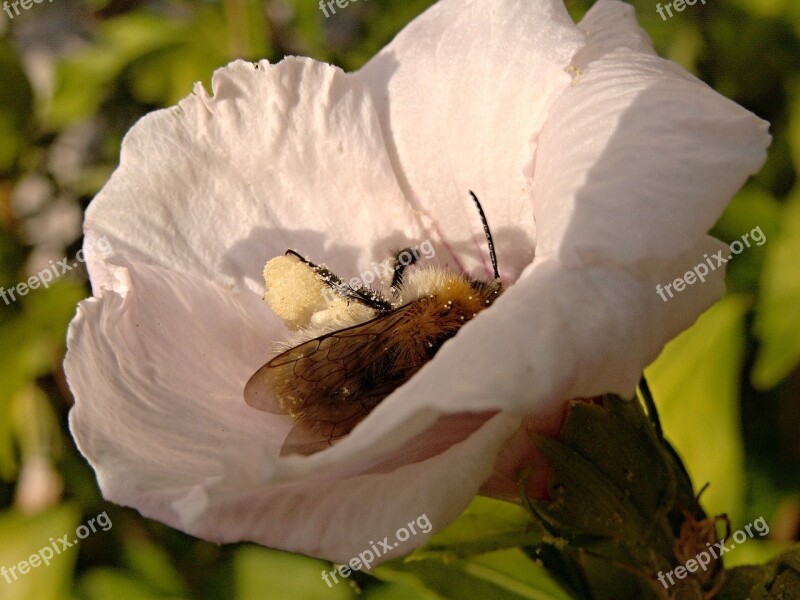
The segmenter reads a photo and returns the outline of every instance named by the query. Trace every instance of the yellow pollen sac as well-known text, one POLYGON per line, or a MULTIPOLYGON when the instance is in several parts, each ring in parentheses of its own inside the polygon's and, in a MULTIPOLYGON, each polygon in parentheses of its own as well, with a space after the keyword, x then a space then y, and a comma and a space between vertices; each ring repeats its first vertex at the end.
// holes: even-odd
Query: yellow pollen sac
POLYGON ((282 319, 290 329, 299 329, 307 326, 310 322, 312 314, 326 307, 323 291, 324 285, 310 267, 302 262, 296 257, 290 255, 277 257, 267 261, 263 272, 266 288, 264 299, 276 315, 282 319))

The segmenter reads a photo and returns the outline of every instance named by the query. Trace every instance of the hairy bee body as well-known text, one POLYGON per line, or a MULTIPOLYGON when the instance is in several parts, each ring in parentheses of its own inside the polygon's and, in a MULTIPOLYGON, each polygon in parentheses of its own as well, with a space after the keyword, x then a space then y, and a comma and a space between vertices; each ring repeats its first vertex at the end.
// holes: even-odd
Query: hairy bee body
POLYGON ((345 435, 387 396, 408 380, 439 351, 442 345, 479 312, 491 305, 502 289, 499 281, 487 282, 471 280, 453 272, 436 269, 419 270, 410 278, 405 294, 415 294, 426 289, 427 294, 365 322, 320 336, 300 344, 276 356, 254 375, 247 387, 257 386, 271 390, 278 398, 283 409, 294 417, 307 431, 328 442, 345 435))
POLYGON ((347 434, 384 399, 418 372, 460 328, 493 303, 503 290, 492 239, 482 208, 477 198, 472 195, 481 216, 495 278, 488 281, 474 279, 445 268, 412 266, 420 257, 406 249, 396 254, 388 271, 392 275, 377 288, 349 285, 325 267, 314 264, 293 250, 268 262, 264 271, 267 292, 265 298, 273 310, 295 333, 289 347, 270 360, 253 375, 245 386, 244 397, 249 405, 266 411, 289 413, 297 423, 284 443, 282 453, 311 453, 322 449, 347 434))

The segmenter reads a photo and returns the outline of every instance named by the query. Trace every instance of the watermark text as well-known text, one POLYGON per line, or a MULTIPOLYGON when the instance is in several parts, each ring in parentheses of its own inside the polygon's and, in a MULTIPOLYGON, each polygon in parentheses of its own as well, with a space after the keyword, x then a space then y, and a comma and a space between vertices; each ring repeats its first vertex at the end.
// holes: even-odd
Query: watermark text
POLYGON ((322 288, 322 294, 325 301, 330 305, 351 289, 356 290, 367 288, 374 282, 391 282, 396 270, 407 267, 423 258, 430 261, 435 255, 435 250, 430 240, 426 240, 418 245, 405 249, 397 255, 396 262, 392 260, 385 261, 362 273, 339 286, 330 287, 326 286, 322 288))
MULTIPOLYGON (((26 11, 31 9, 33 5, 42 3, 45 0, 15 0, 11 2, 7 1, 3 1, 3 9, 11 20, 15 18, 15 17, 20 15, 19 7, 26 11), (11 13, 13 8, 14 14, 11 13)), ((48 0, 50 4, 54 0, 48 0)))
MULTIPOLYGON (((355 2, 358 0, 320 0, 319 5, 320 10, 322 11, 326 18, 328 18, 331 16, 327 10, 331 10, 331 14, 336 14, 336 8, 334 7, 334 3, 338 8, 342 9, 346 8, 351 2, 355 2)), ((364 0, 365 2, 368 0, 364 0)))
POLYGON ((762 515, 752 523, 735 532, 732 537, 735 543, 725 544, 725 539, 712 545, 710 541, 706 543, 707 549, 700 552, 692 559, 687 560, 684 565, 680 565, 665 574, 659 570, 658 581, 667 589, 676 583, 673 578, 673 574, 679 580, 685 579, 689 573, 697 573, 701 568, 704 573, 711 563, 712 557, 716 560, 735 548, 736 544, 741 544, 755 536, 752 530, 753 526, 762 538, 769 533, 769 527, 762 515))
MULTIPOLYGON (((76 261, 70 264, 69 259, 65 258, 55 262, 51 260, 49 266, 30 277, 27 281, 19 283, 15 286, 7 290, 0 286, 0 296, 7 305, 17 301, 18 297, 25 296, 31 291, 41 287, 48 288, 51 282, 77 267, 86 260, 83 247, 76 254, 76 261)), ((101 256, 109 254, 113 249, 105 236, 95 241, 94 248, 101 256)))
POLYGON ((423 514, 397 530, 395 534, 395 541, 390 541, 388 536, 377 542, 370 540, 370 548, 359 553, 357 557, 351 558, 346 565, 341 565, 330 571, 322 571, 322 578, 331 589, 335 583, 339 583, 338 575, 343 578, 348 578, 353 572, 363 569, 368 570, 376 559, 390 552, 412 536, 420 532, 429 533, 432 529, 432 525, 426 514, 423 514), (329 579, 333 578, 333 584, 329 579))
POLYGON ((724 251, 720 250, 710 257, 704 253, 704 261, 696 265, 691 271, 687 271, 683 276, 663 286, 659 283, 656 287, 656 292, 664 302, 674 297, 674 292, 682 292, 688 285, 692 285, 698 281, 705 283, 707 275, 718 267, 724 265, 734 256, 739 254, 747 247, 751 247, 751 241, 760 246, 766 242, 766 237, 759 225, 749 232, 744 234, 740 240, 736 240, 729 245, 730 253, 727 257, 723 256, 724 251))
MULTIPOLYGON (((696 4, 698 0, 673 0, 672 2, 668 2, 664 7, 659 2, 656 6, 656 10, 663 21, 665 21, 673 16, 672 8, 674 8, 676 12, 681 12, 685 9, 687 5, 692 6, 696 4)), ((704 5, 706 4, 706 0, 699 0, 704 5)))
POLYGON ((79 544, 81 540, 98 531, 98 527, 103 531, 108 531, 112 528, 113 524, 107 513, 103 512, 78 527, 75 532, 76 537, 70 540, 70 535, 66 534, 56 539, 49 537, 49 544, 41 548, 27 559, 9 567, 0 566, 0 576, 10 585, 17 581, 20 575, 27 575, 30 571, 43 565, 50 566, 52 560, 66 550, 79 544))

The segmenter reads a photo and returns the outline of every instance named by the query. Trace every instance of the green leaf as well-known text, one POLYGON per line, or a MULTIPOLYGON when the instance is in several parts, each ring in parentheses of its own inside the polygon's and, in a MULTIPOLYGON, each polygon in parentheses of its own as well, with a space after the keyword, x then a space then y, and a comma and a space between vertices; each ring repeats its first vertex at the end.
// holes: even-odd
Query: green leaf
POLYGON ((770 239, 767 258, 762 276, 761 295, 757 309, 755 331, 762 344, 752 374, 753 383, 757 388, 767 389, 775 386, 795 368, 800 360, 800 269, 796 268, 800 253, 800 188, 784 207, 782 218, 783 227, 780 235, 770 239))
POLYGON ((78 587, 79 597, 84 600, 185 600, 186 597, 182 597, 162 594, 137 577, 118 569, 106 568, 96 568, 91 570, 81 579, 78 587))
POLYGON ((726 281, 728 293, 755 293, 758 289, 761 271, 771 242, 776 238, 780 228, 781 206, 773 197, 752 186, 743 190, 735 196, 711 232, 715 236, 729 244, 746 236, 747 247, 726 265, 726 281))
POLYGON ((85 50, 71 56, 57 67, 56 84, 48 116, 50 124, 56 127, 63 127, 94 114, 109 96, 118 78, 131 62, 148 54, 179 43, 186 28, 180 24, 148 12, 134 12, 110 20, 98 26, 96 42, 85 50))
MULTIPOLYGON (((627 547, 630 555, 646 558, 651 549, 650 545, 642 545, 647 541, 654 545, 659 555, 667 555, 670 550, 669 545, 670 539, 657 530, 654 539, 647 539, 652 523, 660 512, 662 516, 666 512, 661 506, 656 514, 642 514, 626 492, 632 489, 645 487, 640 483, 621 487, 597 468, 594 457, 585 458, 578 452, 564 444, 548 438, 542 438, 536 443, 554 470, 551 480, 551 492, 549 500, 535 503, 544 521, 561 535, 576 541, 596 539, 601 540, 615 540, 627 547)), ((668 476, 664 473, 660 488, 675 487, 668 476)), ((604 440, 615 439, 611 435, 604 440)))
POLYGON ((530 508, 552 532, 550 542, 538 546, 533 554, 577 597, 598 600, 619 597, 652 598, 652 574, 672 568, 678 561, 675 553, 676 541, 682 534, 681 524, 688 518, 701 520, 705 517, 697 507, 691 485, 673 451, 659 435, 650 415, 646 415, 640 402, 609 395, 591 401, 577 400, 570 403, 566 421, 557 440, 537 435, 536 444, 551 467, 547 499, 530 499, 530 508))
POLYGON ((477 496, 454 523, 432 537, 426 545, 412 553, 411 559, 425 559, 437 557, 446 560, 466 557, 498 550, 540 543, 545 532, 537 521, 522 507, 508 502, 477 496))
MULTIPOLYGON (((597 480, 602 480, 604 492, 613 489, 622 501, 605 515, 584 498, 576 498, 575 506, 583 505, 586 512, 590 512, 594 523, 586 523, 582 529, 585 534, 591 526, 599 526, 611 535, 615 533, 625 536, 615 521, 621 515, 613 513, 620 510, 630 513, 631 520, 629 524, 638 530, 629 533, 641 536, 656 518, 667 514, 675 501, 678 490, 672 463, 638 401, 627 401, 613 398, 607 398, 602 406, 587 402, 577 402, 570 406, 569 417, 560 436, 561 441, 588 463, 587 480, 578 482, 575 492, 598 489, 597 480)), ((560 449, 562 455, 570 453, 560 449)))
POLYGON ((191 93, 194 83, 199 81, 204 83, 208 90, 214 70, 228 64, 230 57, 230 51, 226 43, 227 37, 225 22, 218 7, 208 6, 197 10, 190 25, 176 32, 172 43, 141 57, 130 65, 130 75, 131 87, 136 97, 140 102, 161 106, 173 105, 191 93))
POLYGON ((484 600, 488 598, 495 600, 569 600, 569 596, 555 583, 544 568, 531 559, 521 549, 507 549, 463 560, 445 562, 437 559, 423 560, 393 561, 375 569, 375 575, 389 581, 409 581, 409 576, 433 591, 442 598, 456 600, 484 600))
POLYGON ((787 0, 732 0, 732 4, 756 16, 773 17, 781 15, 785 11, 787 0))
POLYGON ((327 42, 324 27, 325 19, 319 8, 318 2, 310 2, 306 0, 287 0, 286 4, 289 8, 286 15, 290 18, 282 35, 291 36, 290 43, 293 47, 298 47, 302 54, 307 54, 319 60, 328 60, 330 53, 330 46, 327 42))
POLYGON ((329 563, 295 554, 252 546, 247 546, 237 551, 234 561, 236 600, 263 600, 267 597, 271 600, 318 600, 322 598, 333 600, 348 600, 356 597, 356 593, 349 580, 338 577, 339 583, 326 584, 321 575, 323 571, 331 571, 332 567, 329 563))
POLYGON ((778 542, 767 539, 763 539, 756 537, 753 539, 748 539, 747 543, 738 544, 729 552, 725 554, 725 565, 727 569, 731 569, 735 567, 747 565, 762 565, 772 560, 790 548, 791 544, 784 542, 778 542))
POLYGON ((257 0, 224 0, 223 4, 225 11, 225 20, 227 24, 227 35, 230 52, 230 59, 239 58, 247 60, 256 60, 267 56, 267 39, 266 20, 264 12, 266 7, 263 1, 257 0))
MULTIPOLYGON (((656 599, 661 597, 657 581, 695 556, 697 550, 720 540, 714 527, 720 519, 708 516, 697 504, 696 495, 684 466, 673 448, 662 436, 652 398, 643 380, 640 392, 648 408, 647 416, 640 403, 609 395, 570 402, 565 422, 557 439, 539 436, 534 439, 550 467, 547 496, 543 499, 529 499, 530 510, 546 525, 551 534, 550 539, 528 552, 545 566, 577 599, 616 600, 620 598, 656 599)), ((709 555, 709 570, 690 574, 686 584, 705 594, 712 593, 722 581, 720 560, 709 555)), ((765 533, 757 523, 756 531, 765 533)))
MULTIPOLYGON (((25 257, 25 253, 20 242, 6 230, 0 227, 0 287, 7 289, 16 284, 18 277, 19 265, 23 264, 25 257)), ((9 320, 17 314, 10 304, 6 304, 5 300, 0 297, 0 325, 9 320)), ((4 197, 6 190, 3 186, 0 190, 0 207, 6 202, 11 202, 4 197)))
POLYGON ((441 596, 425 587, 421 582, 409 575, 405 580, 398 579, 389 583, 385 583, 371 586, 360 596, 360 600, 443 600, 441 596))
POLYGON ((741 567, 730 570, 727 574, 727 580, 716 600, 800 600, 800 544, 792 548, 766 565, 741 567))
POLYGON ((9 171, 14 167, 23 148, 29 141, 29 134, 33 103, 33 92, 15 51, 9 40, 0 39, 0 94, 0 172, 9 171))
MULTIPOLYGON (((428 568, 432 565, 441 565, 447 573, 443 577, 465 578, 464 572, 481 571, 484 575, 472 574, 481 579, 486 579, 490 572, 484 570, 495 565, 489 553, 496 551, 541 543, 544 533, 542 526, 521 506, 508 502, 477 496, 456 521, 437 534, 423 547, 418 549, 402 561, 396 561, 396 568, 390 566, 381 571, 382 577, 392 582, 371 590, 365 597, 378 599, 391 598, 435 599, 455 597, 435 592, 440 586, 446 588, 447 584, 443 582, 431 582, 428 568), (419 573, 414 564, 420 562, 419 573), (432 585, 433 589, 426 587, 426 582, 432 585), (470 561, 461 560, 467 558, 474 559, 470 561)), ((546 576, 543 580, 538 574, 531 585, 559 590, 546 576)), ((531 568, 528 559, 521 560, 518 553, 511 555, 497 555, 512 559, 526 570, 531 568)))
MULTIPOLYGON (((794 79, 788 83, 790 98, 789 108, 790 114, 789 124, 786 133, 793 163, 796 171, 800 171, 800 80, 794 79)), ((793 3, 793 7, 796 14, 799 31, 800 29, 800 5, 793 3)))
POLYGON ((181 576, 171 563, 169 554, 165 550, 148 540, 136 538, 126 541, 124 551, 126 563, 135 574, 139 580, 150 585, 153 589, 167 595, 182 596, 187 596, 186 587, 181 576))
POLYGON ((48 289, 31 290, 24 299, 24 311, 14 319, 0 324, 0 337, 4 342, 0 347, 0 478, 9 479, 15 474, 16 464, 13 444, 11 411, 15 396, 36 378, 52 371, 63 351, 67 326, 75 311, 76 304, 85 294, 83 285, 61 279, 48 289))
POLYGON ((71 506, 64 506, 30 517, 21 515, 13 511, 8 511, 0 514, 0 566, 5 567, 8 576, 3 575, 0 579, 0 594, 4 600, 60 600, 66 597, 64 590, 68 589, 72 570, 78 555, 78 549, 74 547, 61 550, 61 545, 56 542, 60 553, 53 550, 50 539, 56 540, 64 535, 69 533, 69 541, 73 540, 79 517, 78 511, 71 506), (38 560, 41 563, 26 574, 18 574, 20 561, 29 561, 32 556, 40 552, 38 560), (42 558, 48 558, 49 566, 42 562, 42 558), (18 575, 14 581, 13 574, 18 575))
POLYGON ((708 482, 710 486, 702 496, 701 502, 709 514, 728 512, 735 524, 741 519, 744 500, 744 454, 740 430, 739 399, 738 391, 744 343, 743 319, 749 305, 748 299, 740 296, 728 296, 703 314, 693 326, 668 344, 658 358, 646 371, 660 414, 665 437, 670 440, 682 458, 696 488, 700 488, 708 482))

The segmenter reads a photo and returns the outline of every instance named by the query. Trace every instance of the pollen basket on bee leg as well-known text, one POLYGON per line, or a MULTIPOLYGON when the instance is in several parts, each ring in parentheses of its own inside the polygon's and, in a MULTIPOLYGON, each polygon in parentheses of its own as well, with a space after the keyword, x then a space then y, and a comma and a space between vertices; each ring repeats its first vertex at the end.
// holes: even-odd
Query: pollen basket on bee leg
POLYGON ((287 327, 296 334, 286 341, 289 346, 296 344, 326 332, 364 322, 376 316, 375 310, 357 302, 349 302, 335 287, 326 283, 326 279, 311 266, 303 262, 293 255, 275 257, 266 263, 264 270, 264 276, 266 289, 264 299, 276 315, 284 321, 287 327))
POLYGON ((266 289, 264 299, 276 315, 282 319, 290 329, 297 330, 308 326, 314 313, 327 308, 324 295, 324 285, 312 268, 293 256, 288 255, 275 257, 267 262, 263 271, 266 289))

